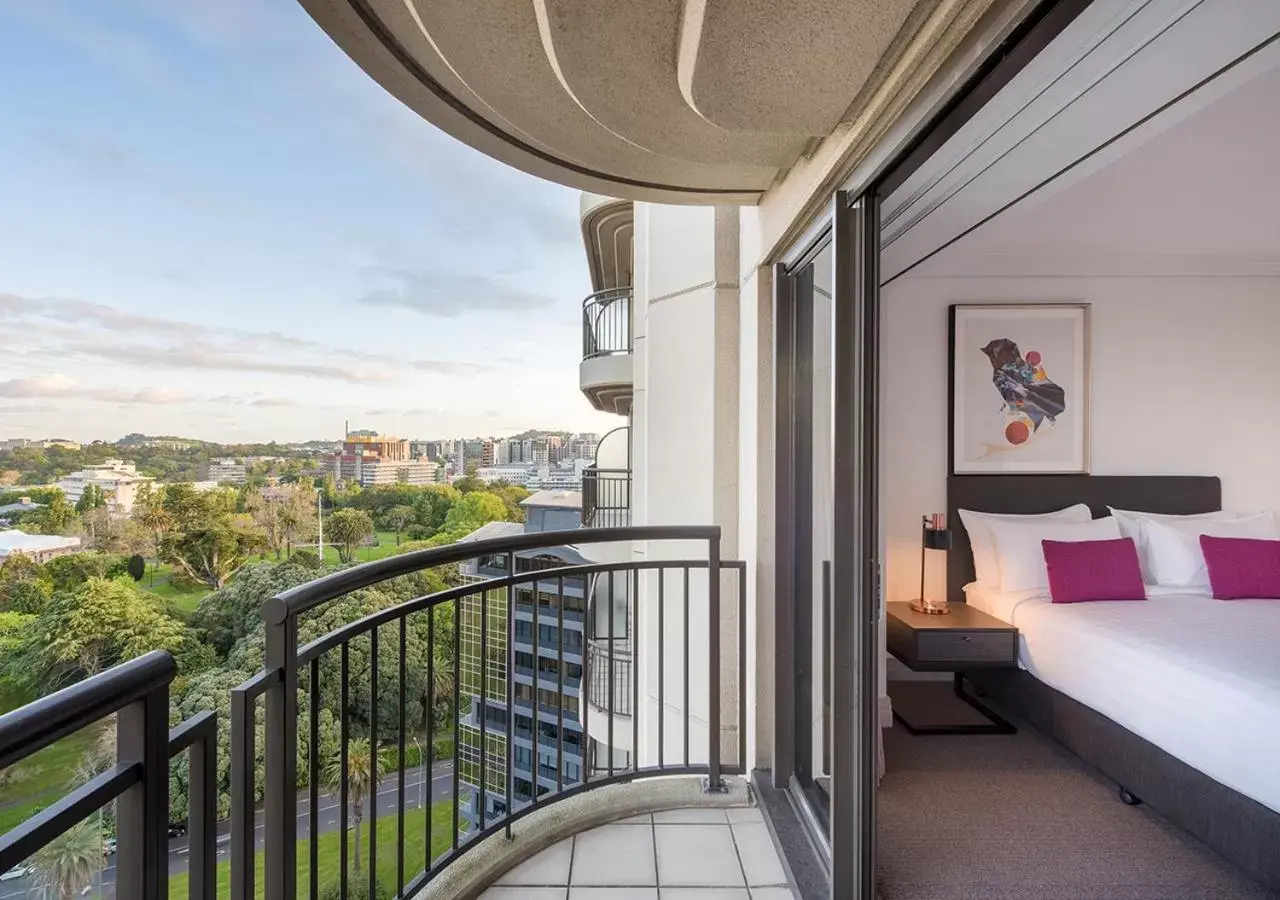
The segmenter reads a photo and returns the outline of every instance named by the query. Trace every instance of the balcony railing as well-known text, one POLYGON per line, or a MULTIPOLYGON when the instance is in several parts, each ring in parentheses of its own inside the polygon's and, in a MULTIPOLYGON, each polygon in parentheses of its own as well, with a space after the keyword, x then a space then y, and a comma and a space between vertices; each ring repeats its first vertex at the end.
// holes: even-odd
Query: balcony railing
POLYGON ((599 357, 630 354, 632 350, 631 305, 631 287, 604 290, 591 294, 583 302, 583 360, 592 359, 599 357))
POLYGON ((213 712, 203 712, 169 730, 169 688, 177 670, 171 655, 157 650, 87 679, 0 717, 0 769, 14 765, 57 741, 116 716, 116 764, 0 837, 0 871, 9 871, 71 829, 90 820, 111 803, 116 803, 115 897, 160 900, 168 896, 169 760, 187 751, 189 766, 188 828, 189 839, 190 895, 193 900, 212 900, 216 895, 216 723, 213 712))
POLYGON ((625 640, 593 639, 588 642, 588 666, 590 673, 588 689, 588 702, 599 710, 611 710, 614 715, 626 717, 633 715, 632 697, 635 687, 632 665, 632 656, 630 642, 625 640))
POLYGON ((631 469, 615 469, 592 466, 585 469, 583 474, 581 508, 583 526, 589 528, 612 527, 624 527, 630 524, 631 490, 631 469))
MULTIPOLYGON (((232 693, 231 900, 251 900, 262 887, 267 900, 318 896, 321 770, 353 773, 352 745, 394 747, 394 809, 379 809, 378 790, 363 792, 369 895, 374 895, 380 867, 396 873, 390 888, 398 898, 411 897, 483 840, 535 810, 599 786, 653 776, 703 775, 709 789, 720 789, 724 774, 743 774, 745 757, 745 565, 719 559, 719 528, 685 526, 596 529, 535 533, 422 550, 347 569, 285 592, 262 605, 266 642, 264 670, 232 693), (489 722, 488 706, 514 708, 514 608, 517 589, 534 583, 555 584, 562 597, 566 581, 614 578, 616 572, 630 583, 654 588, 634 598, 634 612, 667 637, 651 649, 658 674, 655 697, 657 743, 651 752, 631 753, 628 768, 615 767, 611 752, 607 769, 566 776, 566 704, 561 703, 539 744, 555 751, 554 787, 521 798, 512 778, 516 716, 505 715, 467 746, 465 727, 454 744, 444 826, 430 811, 406 833, 405 750, 408 735, 411 667, 426 666, 425 685, 436 685, 435 666, 449 666, 453 715, 465 707, 479 722, 489 722), (490 554, 507 556, 507 575, 427 593, 343 625, 299 647, 299 626, 333 601, 358 590, 403 579, 416 591, 425 571, 490 554), (515 553, 559 546, 632 541, 702 543, 706 557, 569 565, 529 572, 516 572, 515 553), (736 715, 731 723, 722 714, 721 582, 725 569, 736 573, 738 632, 736 638, 736 715), (263 866, 260 886, 255 868, 254 802, 260 758, 264 763, 263 866), (320 759, 320 722, 333 712, 340 730, 335 761, 320 759), (721 758, 725 725, 737 733, 736 760, 721 758), (459 808, 473 803, 482 814, 473 826, 459 819, 459 808), (303 813, 296 791, 303 781, 309 788, 303 813), (395 830, 377 828, 386 815, 396 817, 395 830), (258 697, 266 708, 258 726, 258 697), (260 729, 262 756, 254 741, 260 729)), ((350 874, 348 823, 359 787, 343 776, 338 786, 338 884, 346 884, 350 874)), ((629 679, 630 693, 606 689, 596 714, 606 714, 611 728, 619 715, 640 710, 639 679, 629 679)), ((584 677, 591 685, 595 667, 605 668, 608 685, 615 683, 619 659, 587 661, 584 677)), ((436 717, 427 715, 424 770, 432 772, 436 717)), ((533 605, 535 635, 540 615, 556 618, 563 634, 563 601, 549 611, 533 605)), ((639 716, 632 714, 630 747, 640 747, 639 716)), ((566 668, 563 645, 557 649, 559 679, 566 668)), ((580 725, 585 736, 592 712, 587 704, 580 725)))

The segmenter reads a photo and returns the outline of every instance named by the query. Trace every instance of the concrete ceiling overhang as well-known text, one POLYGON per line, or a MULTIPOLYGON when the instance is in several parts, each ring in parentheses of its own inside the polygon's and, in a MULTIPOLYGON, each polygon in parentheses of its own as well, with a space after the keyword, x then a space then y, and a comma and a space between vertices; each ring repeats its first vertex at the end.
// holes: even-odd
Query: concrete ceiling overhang
POLYGON ((492 157, 540 177, 613 197, 683 203, 752 203, 815 144, 849 121, 866 122, 869 109, 894 94, 925 56, 934 60, 942 34, 955 41, 953 23, 967 22, 999 0, 651 0, 611 3, 594 0, 299 0, 305 9, 348 55, 387 90, 434 125, 492 157))

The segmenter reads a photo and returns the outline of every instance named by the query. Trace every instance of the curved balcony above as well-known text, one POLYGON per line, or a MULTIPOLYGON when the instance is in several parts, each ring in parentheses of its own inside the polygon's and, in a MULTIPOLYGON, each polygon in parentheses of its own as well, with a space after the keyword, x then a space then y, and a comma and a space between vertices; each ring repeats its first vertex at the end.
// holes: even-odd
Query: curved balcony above
POLYGON ((853 123, 871 133, 881 129, 942 63, 993 0, 807 0, 798 4, 734 3, 727 0, 669 0, 657 3, 592 3, 579 0, 534 0, 528 3, 403 0, 299 0, 304 8, 346 54, 400 101, 440 129, 489 156, 537 176, 584 190, 632 199, 671 203, 752 203, 819 140, 853 123))
POLYGON ((580 383, 582 391, 597 410, 625 415, 630 411, 633 392, 632 319, 632 292, 629 286, 594 292, 583 301, 583 357, 580 367, 580 383))
POLYGON ((587 662, 588 682, 585 696, 579 702, 586 707, 580 713, 589 736, 604 747, 611 747, 614 752, 629 753, 633 751, 633 696, 635 688, 632 648, 629 640, 597 638, 587 641, 587 662))

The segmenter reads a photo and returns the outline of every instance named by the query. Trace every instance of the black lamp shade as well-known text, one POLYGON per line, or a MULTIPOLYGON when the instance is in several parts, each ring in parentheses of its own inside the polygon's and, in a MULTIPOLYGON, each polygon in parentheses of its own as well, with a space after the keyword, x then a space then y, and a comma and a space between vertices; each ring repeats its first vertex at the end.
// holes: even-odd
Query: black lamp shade
POLYGON ((951 550, 952 542, 951 532, 946 529, 941 529, 923 528, 923 545, 925 549, 934 550, 951 550))

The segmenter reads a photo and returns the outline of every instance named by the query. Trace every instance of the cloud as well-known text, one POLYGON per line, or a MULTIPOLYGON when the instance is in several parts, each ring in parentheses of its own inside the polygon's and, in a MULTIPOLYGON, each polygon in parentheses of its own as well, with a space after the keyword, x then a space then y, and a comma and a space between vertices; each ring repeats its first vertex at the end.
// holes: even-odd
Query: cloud
POLYGON ((169 388, 147 388, 138 390, 115 387, 80 386, 76 380, 63 374, 54 374, 0 382, 0 397, 15 398, 68 399, 89 399, 97 401, 133 404, 159 404, 166 405, 184 402, 187 398, 179 391, 169 388))
POLYGON ((489 370, 488 366, 448 360, 404 359, 389 355, 365 353, 275 332, 254 332, 241 329, 211 327, 185 321, 132 313, 113 307, 77 299, 36 298, 0 293, 0 321, 13 323, 12 333, 21 333, 26 346, 34 336, 53 339, 40 353, 117 362, 147 368, 284 375, 340 381, 361 385, 392 383, 414 371, 437 375, 474 375, 489 370))
POLYGON ((507 285, 482 275, 440 271, 418 272, 375 266, 367 271, 384 284, 362 295, 360 302, 370 305, 407 309, 422 314, 449 317, 474 312, 546 310, 554 305, 555 297, 507 285))

